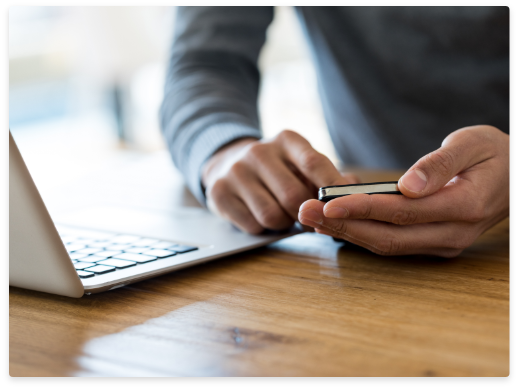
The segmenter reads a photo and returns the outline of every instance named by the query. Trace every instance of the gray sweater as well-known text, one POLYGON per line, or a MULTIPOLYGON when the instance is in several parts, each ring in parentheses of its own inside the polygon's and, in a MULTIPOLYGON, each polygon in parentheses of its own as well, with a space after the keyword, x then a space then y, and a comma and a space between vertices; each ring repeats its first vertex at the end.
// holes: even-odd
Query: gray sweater
MULTIPOLYGON (((297 13, 309 43, 318 78, 319 91, 328 128, 337 153, 343 163, 373 168, 406 169, 424 155, 439 147, 446 136, 458 128, 479 124, 493 125, 505 132, 509 133, 509 8, 502 7, 296 7, 297 13)), ((258 55, 265 41, 266 30, 273 18, 273 7, 182 7, 178 9, 174 37, 161 112, 161 126, 175 164, 183 174, 192 192, 203 205, 205 200, 201 185, 201 167, 212 154, 228 142, 244 137, 262 137, 256 102, 261 77, 257 67, 258 55)))

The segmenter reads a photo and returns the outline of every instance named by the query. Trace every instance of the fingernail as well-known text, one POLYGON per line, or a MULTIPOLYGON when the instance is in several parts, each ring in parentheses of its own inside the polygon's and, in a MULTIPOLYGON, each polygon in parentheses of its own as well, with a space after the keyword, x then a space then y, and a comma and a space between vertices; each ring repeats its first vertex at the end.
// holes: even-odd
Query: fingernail
POLYGON ((326 217, 333 218, 347 218, 349 214, 349 212, 347 209, 339 207, 332 207, 324 210, 324 214, 326 217))
POLYGON ((400 180, 401 184, 407 189, 412 192, 416 192, 417 193, 422 191, 426 187, 427 183, 427 179, 424 173, 421 170, 415 169, 407 172, 400 180))
POLYGON ((303 218, 316 223, 321 224, 322 224, 322 217, 319 213, 312 209, 309 209, 299 213, 300 216, 299 219, 303 218))

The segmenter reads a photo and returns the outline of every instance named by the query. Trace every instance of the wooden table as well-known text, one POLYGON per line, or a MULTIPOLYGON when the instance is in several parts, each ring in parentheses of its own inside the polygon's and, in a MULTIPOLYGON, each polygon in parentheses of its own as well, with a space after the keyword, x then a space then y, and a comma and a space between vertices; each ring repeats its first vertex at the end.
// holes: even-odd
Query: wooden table
MULTIPOLYGON (((351 248, 343 248, 328 237, 311 234, 300 235, 272 245, 97 295, 74 299, 10 287, 10 376, 507 376, 509 372, 509 222, 505 220, 482 236, 459 257, 447 260, 422 256, 384 257, 351 248)), ((361 172, 364 181, 398 179, 398 173, 361 172)), ((179 198, 185 195, 186 191, 177 191, 179 198)))

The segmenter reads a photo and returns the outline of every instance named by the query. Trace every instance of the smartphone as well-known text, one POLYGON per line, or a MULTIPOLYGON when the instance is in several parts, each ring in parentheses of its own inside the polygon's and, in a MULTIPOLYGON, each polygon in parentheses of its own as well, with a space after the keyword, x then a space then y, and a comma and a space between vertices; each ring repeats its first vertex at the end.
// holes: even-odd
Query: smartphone
POLYGON ((320 201, 327 202, 336 198, 360 193, 363 194, 402 194, 398 189, 398 181, 392 181, 388 182, 380 182, 357 184, 320 187, 318 194, 318 198, 320 201))

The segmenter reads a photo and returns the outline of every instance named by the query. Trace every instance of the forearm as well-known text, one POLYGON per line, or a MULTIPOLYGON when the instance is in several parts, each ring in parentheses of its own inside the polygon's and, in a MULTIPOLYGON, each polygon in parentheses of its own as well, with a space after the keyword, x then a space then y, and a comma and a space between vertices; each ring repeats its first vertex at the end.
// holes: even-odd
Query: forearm
POLYGON ((161 126, 175 164, 184 175, 190 188, 201 203, 205 202, 200 183, 202 166, 212 154, 228 143, 244 137, 261 138, 257 108, 257 98, 259 86, 259 72, 256 66, 257 57, 264 40, 265 31, 271 19, 271 9, 265 8, 250 9, 218 7, 179 8, 175 40, 169 65, 163 103, 161 109, 161 126), (247 18, 254 19, 255 23, 243 24, 247 18), (248 32, 246 37, 239 35, 245 27, 248 32))

